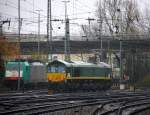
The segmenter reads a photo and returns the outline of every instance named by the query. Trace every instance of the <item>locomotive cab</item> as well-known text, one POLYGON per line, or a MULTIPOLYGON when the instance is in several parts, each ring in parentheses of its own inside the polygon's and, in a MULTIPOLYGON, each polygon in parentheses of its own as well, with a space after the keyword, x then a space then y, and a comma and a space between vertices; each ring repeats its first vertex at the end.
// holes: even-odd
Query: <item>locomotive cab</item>
POLYGON ((11 61, 10 61, 9 60, 6 64, 6 69, 5 82, 6 86, 10 87, 12 89, 17 89, 17 84, 18 86, 17 82, 18 84, 18 80, 20 77, 21 86, 22 88, 22 83, 25 81, 29 81, 29 74, 30 70, 28 62, 11 61))
POLYGON ((53 62, 48 64, 47 69, 47 77, 48 81, 53 82, 61 82, 65 81, 66 77, 66 67, 63 63, 55 61, 53 62))

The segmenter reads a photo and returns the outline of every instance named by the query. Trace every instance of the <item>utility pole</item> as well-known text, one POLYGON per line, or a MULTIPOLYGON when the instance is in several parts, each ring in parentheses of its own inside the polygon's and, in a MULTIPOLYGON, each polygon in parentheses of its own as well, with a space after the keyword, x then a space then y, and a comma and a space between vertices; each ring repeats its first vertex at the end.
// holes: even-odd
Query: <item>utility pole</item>
POLYGON ((40 56, 40 12, 43 10, 35 10, 38 11, 38 59, 40 56))
POLYGON ((121 84, 123 84, 123 75, 122 72, 123 74, 122 70, 123 72, 122 64, 122 46, 123 40, 122 42, 123 38, 123 34, 122 21, 123 20, 122 16, 122 12, 120 10, 121 15, 120 13, 121 17, 121 18, 120 22, 121 21, 120 25, 121 29, 121 33, 120 46, 120 74, 121 80, 121 84))
POLYGON ((64 47, 65 60, 68 61, 70 61, 70 32, 69 29, 70 31, 69 24, 69 19, 67 15, 67 3, 71 2, 69 1, 63 1, 65 5, 65 36, 64 45, 65 49, 64 47))
POLYGON ((99 0, 100 13, 99 18, 99 22, 98 20, 99 26, 99 31, 100 43, 100 47, 101 45, 100 50, 101 54, 100 61, 103 61, 103 46, 102 33, 102 20, 103 22, 102 17, 102 11, 101 0, 99 0))
POLYGON ((20 47, 20 38, 21 24, 20 11, 20 0, 18 0, 18 35, 19 49, 19 54, 18 59, 19 57, 18 70, 18 87, 17 88, 19 92, 20 88, 20 67, 21 69, 20 65, 21 67, 20 60, 20 50, 21 52, 20 47))
POLYGON ((48 49, 50 46, 50 57, 51 59, 50 60, 52 61, 52 48, 53 50, 52 43, 52 18, 51 14, 52 16, 51 9, 51 5, 52 7, 51 2, 51 0, 48 0, 47 13, 47 35, 48 49))
MULTIPOLYGON (((49 14, 50 4, 50 0, 47 0, 48 4, 47 2, 47 47, 49 50, 49 44, 50 46, 49 41, 49 17, 50 19, 49 14)), ((48 55, 50 53, 47 53, 47 57, 48 55)))
POLYGON ((52 11, 51 13, 52 8, 51 7, 52 7, 51 2, 51 0, 50 0, 49 4, 50 4, 50 10, 49 8, 50 12, 49 11, 50 15, 50 37, 51 47, 50 45, 51 53, 51 62, 52 60, 52 49, 53 51, 52 44, 52 11))
POLYGON ((120 15, 120 23, 119 21, 120 25, 120 34, 121 32, 119 41, 120 43, 120 89, 124 89, 125 87, 123 83, 122 84, 123 81, 122 76, 123 78, 122 73, 122 43, 123 35, 122 22, 122 13, 120 9, 117 9, 117 10, 120 15), (121 34, 122 34, 122 35, 121 36, 121 34), (122 38, 122 39, 121 40, 121 38, 122 38))
POLYGON ((120 83, 122 83, 122 41, 120 39, 120 83))

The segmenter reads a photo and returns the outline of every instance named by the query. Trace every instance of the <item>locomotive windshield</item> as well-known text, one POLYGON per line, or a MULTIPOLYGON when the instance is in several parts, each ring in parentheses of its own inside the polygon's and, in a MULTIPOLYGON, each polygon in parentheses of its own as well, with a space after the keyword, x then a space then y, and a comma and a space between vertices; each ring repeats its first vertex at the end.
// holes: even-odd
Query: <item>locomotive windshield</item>
POLYGON ((48 67, 48 72, 57 73, 64 73, 65 71, 65 67, 62 65, 52 65, 48 67))
MULTIPOLYGON (((6 70, 18 70, 19 69, 19 65, 17 64, 9 64, 6 66, 6 70)), ((22 65, 20 65, 20 70, 22 70, 22 65)))

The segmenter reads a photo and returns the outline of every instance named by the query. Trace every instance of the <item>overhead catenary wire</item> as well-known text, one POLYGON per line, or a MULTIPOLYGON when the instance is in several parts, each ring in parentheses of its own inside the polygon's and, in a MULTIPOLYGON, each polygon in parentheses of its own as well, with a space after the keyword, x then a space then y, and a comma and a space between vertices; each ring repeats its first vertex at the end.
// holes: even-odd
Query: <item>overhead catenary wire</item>
MULTIPOLYGON (((69 15, 70 21, 74 22, 74 19, 76 23, 80 22, 77 20, 82 20, 80 21, 87 19, 86 14, 93 14, 97 12, 96 10, 93 10, 92 6, 87 5, 89 4, 83 3, 85 0, 82 1, 78 0, 73 0, 71 1, 69 6, 72 12, 69 12, 68 17, 69 15), (84 13, 84 8, 88 9, 89 11, 90 12, 86 11, 84 13), (83 9, 82 12, 78 12, 81 11, 82 8, 83 9), (77 15, 75 18, 75 14, 77 14, 77 15), (73 10, 75 11, 72 11, 73 10)), ((33 9, 28 9, 23 7, 26 7, 22 5, 21 9, 22 11, 30 13, 34 15, 35 14, 37 13, 35 11, 34 13, 34 7, 39 9, 38 4, 34 3, 36 1, 34 0, 24 0, 24 1, 22 0, 22 3, 26 4, 32 7, 33 9)), ((0 5, 6 6, 6 8, 9 7, 8 9, 10 8, 17 9, 16 5, 15 0, 14 1, 10 0, 4 0, 4 3, 3 0, 1 0, 0 3, 0 5)), ((23 23, 33 23, 29 25, 31 26, 31 27, 27 26, 32 29, 33 29, 32 27, 33 26, 35 22, 36 22, 38 17, 34 17, 35 16, 31 17, 23 17, 23 23)), ((11 16, 11 22, 15 22, 15 19, 17 22, 17 16, 16 18, 15 13, 10 14, 4 11, 3 13, 1 10, 1 16, 2 14, 3 18, 10 18, 11 16), (5 14, 7 16, 5 17, 4 16, 5 14)), ((149 25, 146 25, 146 22, 148 22, 147 18, 140 17, 139 21, 140 20, 144 20, 142 21, 145 22, 143 26, 143 27, 148 28, 149 28, 149 25)), ((60 20, 62 20, 64 15, 59 15, 53 14, 52 17, 52 21, 55 17, 56 18, 60 20)), ((55 0, 51 2, 55 3, 53 7, 55 7, 56 8, 58 4, 60 8, 60 1, 55 0)), ((42 24, 45 25, 46 19, 47 17, 44 15, 42 16, 41 17, 43 21, 42 24)), ((140 26, 140 23, 135 23, 136 26, 140 26)), ((56 22, 55 22, 55 26, 58 24, 58 27, 61 22, 59 23, 56 24, 56 22)), ((95 18, 97 21, 98 19, 97 20, 94 16, 90 18, 95 18)), ((107 20, 111 20, 113 19, 109 19, 107 20)))
MULTIPOLYGON (((7 4, 0 2, 0 5, 4 5, 5 6, 10 7, 17 10, 17 5, 12 2, 11 3, 15 4, 13 5, 9 3, 9 5, 7 2, 7 4), (15 5, 15 6, 14 7, 14 5, 15 5)), ((21 12, 22 11, 34 14, 39 14, 37 12, 30 10, 27 9, 22 6, 21 8, 21 12)), ((44 16, 46 15, 41 15, 44 16)))
POLYGON ((93 10, 93 8, 87 5, 80 0, 77 1, 79 2, 76 2, 84 7, 88 8, 93 10))
MULTIPOLYGON (((8 1, 7 2, 7 6, 17 9, 16 7, 9 4, 10 3, 14 4, 15 6, 15 3, 8 1)), ((37 12, 35 12, 25 9, 22 10, 24 11, 35 14, 37 12)), ((82 13, 81 14, 81 15, 85 13, 89 13, 90 12, 86 12, 82 13)), ((29 2, 31 3, 27 2, 31 5, 33 3, 29 2)), ((45 16, 42 18, 47 18, 45 16)), ((80 14, 79 12, 78 14, 80 14)), ((73 13, 72 15, 74 15, 73 13)), ((5 3, 5 5, 6 5, 6 4, 5 3)), ((54 17, 54 16, 53 15, 53 17, 54 17)), ((59 16, 58 15, 58 17, 59 17, 59 16)), ((76 19, 77 19, 77 18, 76 17, 76 19)), ((79 19, 79 18, 78 17, 78 19, 79 19)), ((81 19, 81 18, 80 17, 80 19, 81 19)), ((75 19, 74 18, 74 20, 75 20, 75 19)))
MULTIPOLYGON (((33 5, 34 5, 34 7, 35 7, 35 5, 34 5, 34 0, 32 4, 30 1, 27 0, 24 0, 24 2, 28 3, 30 5, 33 7, 33 5)), ((45 10, 39 7, 36 6, 36 9, 41 9, 43 11, 45 10)), ((35 8, 34 8, 35 9, 35 8)))
MULTIPOLYGON (((23 18, 23 22, 35 23, 35 21, 31 22, 33 21, 29 21, 32 20, 32 18, 30 19, 31 18, 26 19, 28 18, 23 18)), ((83 19, 84 21, 84 18, 73 18, 75 19, 71 18, 71 20, 79 20, 83 19)), ((31 13, 32 12, 34 16, 35 13, 33 11, 29 11, 24 9, 23 12, 25 10, 27 12, 31 13)), ((12 6, 8 3, 11 3, 9 2, 6 4, 10 7, 11 7, 15 8, 16 9, 14 6, 12 6)), ((46 16, 42 16, 44 17, 40 17, 44 19, 45 22, 46 20, 45 21, 46 17, 46 16)), ((90 12, 84 12, 80 15, 84 15, 82 14, 86 13, 88 14, 90 12)), ((12 4, 14 5, 16 4, 12 4)), ((60 17, 59 15, 58 17, 60 17)), ((36 19, 35 17, 34 19, 36 19)), ((31 3, 30 4, 31 6, 31 3)), ((79 13, 78 12, 78 14, 79 14, 79 13)), ((73 15, 73 14, 72 13, 72 15, 73 15)), ((62 16, 63 16, 63 15, 62 14, 62 16)), ((54 17, 54 16, 53 15, 53 17, 54 17)), ((17 20, 16 19, 16 21, 17 21, 17 20)))
MULTIPOLYGON (((34 7, 33 9, 35 8, 34 2, 34 0, 33 1, 33 3, 31 3, 31 2, 27 0, 23 0, 22 2, 24 2, 30 5, 30 6, 34 7)), ((16 6, 18 5, 13 2, 8 0, 6 1, 8 2, 4 4, 6 4, 10 3, 15 5, 16 6)), ((38 9, 45 10, 41 8, 36 6, 36 9, 38 9)), ((23 7, 22 5, 21 7, 23 7)), ((24 9, 25 9, 25 8, 24 7, 24 9)), ((33 10, 33 11, 34 11, 35 10, 33 10)))

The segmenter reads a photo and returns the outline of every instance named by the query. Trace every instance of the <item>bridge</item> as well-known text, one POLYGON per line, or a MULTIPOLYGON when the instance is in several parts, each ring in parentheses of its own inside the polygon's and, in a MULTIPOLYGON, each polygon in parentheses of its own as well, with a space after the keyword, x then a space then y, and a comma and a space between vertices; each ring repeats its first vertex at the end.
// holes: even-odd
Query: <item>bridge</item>
MULTIPOLYGON (((70 49, 71 53, 87 53, 91 52, 95 50, 100 50, 101 47, 101 42, 99 41, 70 41, 70 49)), ((122 49, 124 50, 135 49, 139 49, 143 51, 150 51, 150 40, 122 40, 122 49)), ((31 52, 37 52, 38 46, 38 42, 21 42, 21 50, 23 54, 31 54, 31 52)), ((120 48, 120 41, 118 40, 105 40, 102 42, 103 44, 103 50, 110 50, 108 49, 115 50, 119 50, 120 48)), ((52 52, 55 53, 64 53, 64 41, 54 41, 50 44, 52 44, 52 52)), ((50 52, 50 47, 48 43, 49 42, 40 42, 40 53, 41 51, 44 55, 46 52, 46 54, 50 52)))
MULTIPOLYGON (((138 49, 142 51, 149 52, 150 50, 150 36, 148 35, 130 35, 126 36, 102 36, 102 42, 103 50, 119 50, 120 48, 120 40, 118 39, 121 39, 122 43, 122 48, 123 50, 138 49)), ((95 37, 91 38, 93 39, 86 38, 88 37, 75 36, 71 36, 70 45, 71 53, 88 53, 92 52, 96 50, 100 50, 101 46, 101 40, 95 37)), ((52 45, 52 53, 64 53, 64 37, 62 36, 53 36, 53 40, 50 44, 47 41, 46 35, 41 35, 40 40, 40 51, 42 54, 46 54, 51 52, 50 49, 50 45, 52 45)), ((33 52, 37 52, 38 46, 38 39, 36 35, 29 35, 31 34, 26 35, 22 34, 24 35, 21 35, 21 43, 20 43, 22 54, 32 54, 33 52)), ((15 34, 8 34, 4 36, 11 42, 18 42, 17 35, 15 34)))

